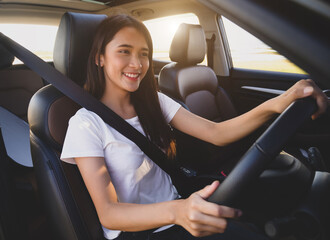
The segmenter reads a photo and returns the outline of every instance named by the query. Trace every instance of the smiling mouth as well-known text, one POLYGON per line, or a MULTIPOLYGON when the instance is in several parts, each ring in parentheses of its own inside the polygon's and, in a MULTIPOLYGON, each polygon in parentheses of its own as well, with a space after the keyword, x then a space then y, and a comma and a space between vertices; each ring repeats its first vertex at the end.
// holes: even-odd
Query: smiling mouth
POLYGON ((140 73, 123 73, 123 75, 131 79, 137 79, 140 75, 140 73))

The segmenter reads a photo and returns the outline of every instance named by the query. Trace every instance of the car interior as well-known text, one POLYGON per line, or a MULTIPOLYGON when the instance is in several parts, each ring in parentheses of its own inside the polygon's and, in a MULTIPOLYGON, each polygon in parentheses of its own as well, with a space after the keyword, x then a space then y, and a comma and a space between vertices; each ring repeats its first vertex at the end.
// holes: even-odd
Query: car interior
MULTIPOLYGON (((31 70, 25 64, 13 65, 14 55, 0 45, 0 145, 1 149, 0 174, 0 195, 1 213, 0 240, 27 238, 34 239, 104 239, 101 225, 90 197, 76 166, 60 161, 60 155, 69 119, 81 107, 31 70)), ((44 17, 50 12, 51 17, 57 21, 59 26, 56 37, 52 65, 59 71, 80 86, 84 84, 88 54, 96 27, 108 15, 119 13, 128 13, 144 20, 190 11, 195 13, 200 19, 200 24, 181 24, 173 38, 169 53, 170 61, 154 60, 155 77, 159 85, 159 90, 179 103, 191 112, 213 121, 224 121, 245 112, 266 100, 275 96, 274 92, 261 91, 257 89, 270 89, 285 90, 299 79, 309 77, 308 75, 262 71, 233 68, 228 57, 225 35, 222 31, 223 24, 217 10, 209 8, 213 1, 202 5, 199 1, 148 1, 114 1, 108 5, 83 3, 80 9, 66 3, 56 10, 50 11, 56 4, 47 6, 28 6, 18 10, 28 15, 30 10, 36 7, 44 17), (205 56, 211 57, 210 48, 214 49, 209 66, 201 64, 205 56), (215 33, 214 45, 210 46, 207 41, 215 33), (220 19, 216 25, 211 19, 211 13, 213 18, 220 19)), ((318 120, 305 122, 302 128, 287 140, 284 150, 290 154, 276 159, 261 176, 255 188, 246 190, 243 194, 254 215, 251 219, 264 227, 268 235, 274 234, 274 239, 285 239, 291 234, 295 234, 294 239, 329 239, 330 233, 326 223, 330 215, 329 194, 330 178, 328 174, 330 167, 330 128, 329 121, 329 107, 327 113, 318 120), (307 221, 299 221, 308 224, 308 231, 302 231, 302 227, 291 227, 298 222, 296 216, 307 221), (266 193, 258 200, 247 197, 252 191, 266 193), (278 206, 273 208, 269 215, 260 213, 269 208, 274 201, 278 202, 278 206), (280 197, 273 190, 282 185, 285 190, 280 197), (266 217, 273 218, 276 212, 281 214, 264 226, 266 217), (295 231, 287 231, 288 226, 295 231), (270 197, 273 201, 267 202, 270 197), (304 201, 300 202, 303 195, 304 201)), ((220 172, 228 174, 240 158, 271 123, 267 123, 250 136, 226 147, 217 147, 186 135, 174 129, 178 147, 178 159, 191 168, 196 168, 202 172, 220 172), (198 161, 203 158, 203 165, 198 161)), ((318 83, 325 91, 329 86, 323 80, 318 83)), ((12 2, 0 6, 10 9, 12 2)))
POLYGON ((32 71, 24 66, 13 66, 14 56, 1 47, 1 66, 0 70, 1 86, 1 108, 0 106, 1 118, 0 122, 1 130, 0 138, 1 146, 1 162, 0 166, 1 176, 1 196, 6 196, 1 198, 1 212, 2 234, 10 236, 14 239, 28 235, 36 239, 43 235, 43 231, 48 232, 47 228, 43 223, 45 218, 40 207, 40 202, 37 193, 37 185, 34 172, 30 148, 30 139, 29 126, 27 122, 27 109, 30 99, 35 92, 45 85, 42 79, 32 71), (18 226, 21 231, 16 231, 18 226), (20 146, 18 150, 16 146, 20 146))
MULTIPOLYGON (((62 94, 52 86, 47 86, 38 91, 30 101, 28 117, 31 128, 31 149, 36 161, 34 165, 37 174, 42 174, 41 178, 45 184, 44 188, 44 197, 49 199, 46 209, 50 210, 50 215, 52 215, 52 225, 57 227, 57 239, 102 239, 101 230, 96 213, 86 189, 83 183, 77 167, 63 162, 59 158, 61 149, 64 139, 69 118, 77 111, 80 107, 67 97, 62 94), (67 178, 62 184, 57 184, 58 179, 67 178), (54 187, 49 188, 49 184, 54 187)), ((107 16, 101 15, 87 15, 82 14, 66 13, 63 17, 60 24, 55 47, 56 56, 54 56, 54 64, 56 68, 76 82, 81 84, 81 80, 85 73, 81 70, 85 68, 93 35, 97 25, 107 16)))

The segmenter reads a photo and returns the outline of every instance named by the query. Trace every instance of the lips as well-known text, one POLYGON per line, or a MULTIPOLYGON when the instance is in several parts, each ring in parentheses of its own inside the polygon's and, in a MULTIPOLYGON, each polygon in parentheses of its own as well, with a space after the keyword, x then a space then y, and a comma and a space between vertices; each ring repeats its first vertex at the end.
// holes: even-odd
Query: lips
POLYGON ((128 78, 133 80, 137 80, 140 75, 140 73, 123 73, 124 76, 128 78))

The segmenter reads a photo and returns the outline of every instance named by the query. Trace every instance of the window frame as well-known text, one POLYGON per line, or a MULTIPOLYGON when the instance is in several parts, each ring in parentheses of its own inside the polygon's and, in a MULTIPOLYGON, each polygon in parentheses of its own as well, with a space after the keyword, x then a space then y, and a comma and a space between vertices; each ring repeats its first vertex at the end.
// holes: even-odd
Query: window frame
POLYGON ((294 72, 276 70, 259 68, 237 67, 235 65, 234 60, 232 56, 232 53, 226 29, 223 18, 225 16, 223 16, 219 14, 217 16, 217 24, 220 32, 220 36, 224 46, 225 50, 225 54, 228 64, 228 68, 230 72, 234 69, 250 70, 255 71, 275 72, 280 73, 298 74, 303 75, 308 75, 304 70, 291 61, 285 56, 283 55, 273 48, 265 43, 259 38, 243 28, 231 20, 227 18, 231 23, 236 25, 236 26, 249 34, 267 46, 272 50, 274 51, 280 56, 284 58, 283 60, 286 60, 300 71, 294 72))

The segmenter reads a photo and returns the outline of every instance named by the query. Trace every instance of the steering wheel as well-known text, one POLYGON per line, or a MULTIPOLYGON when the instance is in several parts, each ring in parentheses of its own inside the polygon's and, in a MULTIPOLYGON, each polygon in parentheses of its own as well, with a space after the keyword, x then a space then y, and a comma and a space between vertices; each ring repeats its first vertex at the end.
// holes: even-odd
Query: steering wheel
POLYGON ((235 167, 228 176, 208 199, 208 201, 222 205, 236 207, 231 205, 238 197, 241 192, 254 181, 258 178, 268 165, 279 153, 283 149, 284 145, 289 139, 310 116, 316 111, 317 107, 315 100, 310 97, 302 99, 299 99, 292 103, 268 128, 258 139, 243 156, 235 167))

